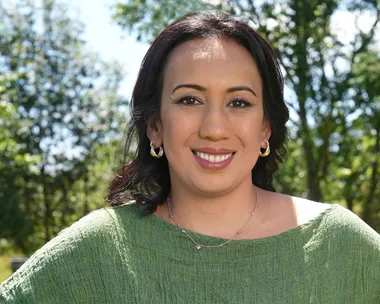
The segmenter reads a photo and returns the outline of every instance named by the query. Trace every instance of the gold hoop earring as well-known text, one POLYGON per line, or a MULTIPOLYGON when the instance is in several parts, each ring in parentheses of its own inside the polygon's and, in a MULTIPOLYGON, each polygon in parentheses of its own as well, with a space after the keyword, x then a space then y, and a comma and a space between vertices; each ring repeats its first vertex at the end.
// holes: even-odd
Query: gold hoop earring
POLYGON ((159 151, 158 155, 155 151, 155 149, 153 141, 151 141, 150 144, 150 155, 153 157, 158 159, 162 157, 164 152, 163 148, 162 147, 162 146, 159 147, 159 151))
POLYGON ((260 148, 259 152, 259 156, 261 157, 265 157, 269 155, 270 153, 270 145, 268 140, 267 140, 264 142, 268 145, 267 146, 264 152, 262 153, 260 148))

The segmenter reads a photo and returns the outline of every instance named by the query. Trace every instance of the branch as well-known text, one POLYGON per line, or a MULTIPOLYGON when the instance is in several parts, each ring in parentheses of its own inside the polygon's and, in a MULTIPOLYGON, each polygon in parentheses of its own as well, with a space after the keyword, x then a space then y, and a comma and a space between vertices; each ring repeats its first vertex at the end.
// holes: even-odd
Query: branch
MULTIPOLYGON (((354 50, 350 61, 351 68, 354 64, 355 60, 357 56, 358 55, 366 49, 372 40, 374 36, 376 28, 380 20, 380 9, 377 9, 377 14, 376 19, 370 31, 367 35, 362 32, 361 32, 357 35, 356 35, 355 41, 357 40, 356 38, 361 37, 363 38, 363 41, 361 45, 358 49, 354 50)), ((353 77, 353 73, 352 68, 347 74, 344 81, 341 83, 347 83, 345 82, 353 77)))

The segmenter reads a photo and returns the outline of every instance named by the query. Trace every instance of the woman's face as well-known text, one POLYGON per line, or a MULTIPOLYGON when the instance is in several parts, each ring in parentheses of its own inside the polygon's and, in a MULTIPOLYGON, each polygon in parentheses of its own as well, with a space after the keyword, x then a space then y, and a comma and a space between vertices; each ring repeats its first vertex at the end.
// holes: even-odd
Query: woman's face
POLYGON ((193 40, 184 43, 175 48, 171 54, 165 71, 161 103, 161 119, 149 122, 148 135, 156 146, 162 144, 168 161, 172 188, 208 196, 218 196, 229 192, 243 185, 251 185, 251 171, 257 161, 260 147, 266 147, 265 142, 270 136, 270 130, 264 118, 262 95, 262 81, 254 60, 244 48, 235 42, 210 38, 193 40))

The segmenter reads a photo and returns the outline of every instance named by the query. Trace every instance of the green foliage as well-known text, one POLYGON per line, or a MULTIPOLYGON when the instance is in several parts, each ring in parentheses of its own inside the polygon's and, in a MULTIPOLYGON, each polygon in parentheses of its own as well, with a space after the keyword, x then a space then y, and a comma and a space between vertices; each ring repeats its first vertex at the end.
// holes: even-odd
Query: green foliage
POLYGON ((210 9, 214 7, 213 5, 200 1, 172 0, 161 2, 162 1, 140 0, 132 0, 125 3, 119 3, 115 6, 113 14, 119 25, 126 29, 131 33, 137 33, 137 39, 150 41, 154 37, 171 22, 173 21, 183 14, 194 11, 204 9, 210 9))
POLYGON ((112 167, 107 167, 104 162, 115 158, 116 149, 113 143, 119 139, 125 112, 121 106, 127 103, 117 95, 122 73, 117 63, 111 64, 102 62, 95 54, 87 52, 85 43, 81 37, 83 25, 70 17, 66 7, 52 0, 42 1, 42 7, 37 7, 32 1, 21 0, 0 4, 0 63, 0 211, 0 240, 5 239, 24 252, 32 252, 65 227, 91 210, 103 205, 103 195, 99 189, 103 191, 112 167))
POLYGON ((284 72, 286 88, 290 94, 286 95, 292 118, 289 124, 290 138, 289 150, 285 163, 276 178, 276 188, 280 191, 308 197, 314 200, 345 204, 359 213, 367 222, 380 231, 379 172, 379 125, 380 67, 379 46, 375 39, 375 32, 379 33, 380 7, 377 1, 342 1, 334 0, 322 1, 318 0, 306 1, 291 0, 283 1, 243 1, 237 0, 205 1, 195 0, 183 2, 141 1, 126 1, 116 4, 114 17, 119 24, 127 30, 137 32, 138 38, 149 41, 171 21, 195 9, 204 8, 222 9, 236 16, 252 20, 256 29, 270 41, 278 55, 281 66, 284 72), (358 22, 352 22, 355 28, 350 39, 343 39, 333 25, 333 19, 339 13, 346 13, 357 19, 365 15, 371 24, 369 31, 360 27, 358 22))

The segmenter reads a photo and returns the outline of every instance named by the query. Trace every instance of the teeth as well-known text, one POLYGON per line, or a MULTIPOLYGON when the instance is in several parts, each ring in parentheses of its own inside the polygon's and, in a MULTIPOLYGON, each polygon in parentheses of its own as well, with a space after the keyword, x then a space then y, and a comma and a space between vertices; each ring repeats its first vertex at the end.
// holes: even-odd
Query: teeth
POLYGON ((208 161, 211 162, 215 163, 216 162, 220 162, 225 160, 232 156, 232 153, 223 155, 217 155, 217 156, 200 152, 195 152, 199 157, 208 161))

